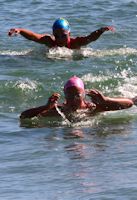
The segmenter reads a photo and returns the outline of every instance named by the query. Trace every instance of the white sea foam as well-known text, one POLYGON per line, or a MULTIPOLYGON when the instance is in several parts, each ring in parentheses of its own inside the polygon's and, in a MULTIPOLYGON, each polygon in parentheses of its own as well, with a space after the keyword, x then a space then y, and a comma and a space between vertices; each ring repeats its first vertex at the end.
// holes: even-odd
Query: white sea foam
POLYGON ((0 55, 9 56, 21 56, 29 54, 32 50, 30 49, 27 50, 17 51, 6 50, 2 50, 0 51, 0 55))
POLYGON ((27 90, 25 89, 30 90, 36 90, 38 85, 39 84, 35 81, 33 81, 28 79, 22 80, 24 79, 16 81, 16 84, 15 82, 14 87, 19 88, 22 90, 27 90))
MULTIPOLYGON (((70 59, 82 57, 103 57, 107 56, 122 55, 137 55, 137 49, 125 47, 117 49, 109 49, 95 50, 91 48, 86 47, 79 50, 75 50, 69 49, 65 47, 55 47, 57 48, 52 48, 48 50, 45 50, 46 55, 48 58, 55 59, 70 59)), ((6 50, 2 50, 0 51, 0 55, 15 56, 31 55, 35 54, 35 50, 36 51, 38 55, 38 50, 27 49, 27 50, 16 51, 6 50)), ((41 55, 41 52, 40 53, 41 55)))
POLYGON ((81 77, 84 82, 92 82, 90 83, 105 81, 109 79, 110 77, 111 76, 103 75, 98 75, 96 76, 90 73, 86 74, 81 77))
POLYGON ((80 50, 81 55, 83 55, 85 57, 93 57, 91 56, 96 57, 102 57, 107 56, 122 55, 128 55, 133 54, 137 55, 137 49, 129 48, 124 47, 124 48, 115 49, 111 49, 105 50, 107 49, 103 50, 94 50, 90 48, 84 48, 80 50))

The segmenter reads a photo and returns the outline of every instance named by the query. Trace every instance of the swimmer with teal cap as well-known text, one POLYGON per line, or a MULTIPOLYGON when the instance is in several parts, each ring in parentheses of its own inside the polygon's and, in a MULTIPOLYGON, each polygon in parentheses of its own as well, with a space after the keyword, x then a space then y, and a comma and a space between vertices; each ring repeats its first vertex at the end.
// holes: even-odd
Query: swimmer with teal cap
POLYGON ((67 20, 63 18, 61 18, 57 19, 54 23, 52 29, 53 29, 53 33, 56 29, 63 29, 70 32, 70 26, 67 20))
POLYGON ((98 29, 98 30, 92 32, 88 35, 87 36, 75 37, 71 37, 70 26, 67 20, 63 18, 58 18, 53 24, 52 28, 53 30, 53 34, 45 34, 36 33, 26 29, 20 28, 11 28, 8 33, 9 36, 19 35, 19 34, 23 36, 25 38, 29 40, 31 40, 38 43, 43 44, 50 48, 57 47, 65 47, 71 49, 79 49, 82 47, 87 45, 92 42, 97 40, 104 32, 109 31, 114 31, 114 27, 110 26, 106 26, 98 29))
POLYGON ((48 100, 46 105, 41 106, 34 108, 29 109, 21 113, 20 118, 22 120, 27 118, 40 117, 62 117, 61 112, 70 121, 71 121, 70 114, 79 112, 80 110, 87 116, 92 116, 96 114, 97 113, 107 111, 112 111, 130 108, 135 103, 134 99, 137 99, 137 98, 130 99, 128 98, 113 98, 105 96, 99 91, 95 89, 93 89, 85 90, 85 87, 83 82, 82 79, 76 76, 72 76, 65 84, 64 87, 64 93, 65 99, 64 103, 59 103, 60 94, 58 93, 53 93, 49 99, 48 100), (86 95, 88 95, 91 100, 86 100, 86 95), (59 110, 60 112, 57 111, 59 110))
POLYGON ((56 47, 57 46, 63 47, 64 46, 70 48, 70 26, 67 20, 63 18, 61 18, 57 19, 54 23, 52 28, 53 30, 53 34, 55 38, 56 47))

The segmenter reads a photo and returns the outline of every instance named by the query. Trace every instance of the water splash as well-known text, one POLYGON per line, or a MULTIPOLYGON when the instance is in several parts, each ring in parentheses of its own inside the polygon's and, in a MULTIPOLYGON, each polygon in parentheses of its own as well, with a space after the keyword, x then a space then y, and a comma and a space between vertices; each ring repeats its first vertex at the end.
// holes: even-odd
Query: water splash
POLYGON ((101 118, 100 117, 102 116, 97 115, 99 116, 89 116, 91 117, 88 116, 84 118, 78 119, 78 117, 77 115, 75 120, 75 122, 74 120, 71 124, 71 127, 92 127, 97 126, 100 122, 101 118))
POLYGON ((70 49, 63 47, 55 47, 57 48, 53 48, 49 49, 49 50, 46 54, 47 57, 53 59, 63 59, 61 58, 66 59, 72 59, 73 57, 73 53, 74 51, 70 49))
POLYGON ((98 89, 104 93, 106 93, 111 96, 114 96, 119 94, 119 96, 123 97, 132 98, 136 96, 137 96, 137 76, 134 72, 134 75, 130 68, 127 69, 123 69, 122 71, 118 72, 115 70, 116 71, 111 71, 105 72, 105 76, 104 74, 95 75, 91 73, 86 74, 81 77, 85 84, 86 83, 91 84, 91 88, 89 89, 93 89, 95 84, 98 87, 95 89, 98 89))
POLYGON ((116 124, 118 125, 123 123, 127 123, 135 117, 136 117, 136 107, 132 107, 134 108, 124 110, 114 111, 110 111, 102 113, 97 114, 99 115, 89 116, 83 117, 78 114, 75 114, 75 120, 70 122, 71 121, 66 120, 66 116, 61 116, 61 120, 60 121, 58 117, 35 117, 31 119, 24 119, 20 121, 20 126, 25 127, 32 128, 39 127, 37 128, 48 127, 75 127, 73 128, 79 127, 77 128, 84 127, 88 127, 97 128, 102 127, 102 125, 107 123, 107 125, 110 124, 115 126, 116 124))
POLYGON ((137 49, 125 47, 117 49, 108 49, 96 50, 87 47, 76 50, 69 49, 65 47, 55 47, 57 48, 45 49, 41 51, 40 49, 31 49, 19 51, 3 50, 0 51, 0 55, 5 56, 15 56, 36 55, 40 55, 42 54, 44 56, 46 54, 46 57, 52 59, 66 59, 66 60, 82 58, 91 57, 100 57, 111 56, 120 55, 118 56, 127 55, 137 55, 137 49), (43 53, 44 51, 45 53, 43 53))
POLYGON ((83 118, 80 119, 80 115, 75 115, 75 119, 74 121, 70 121, 65 117, 67 116, 62 115, 62 111, 61 114, 59 109, 59 113, 61 117, 61 119, 60 119, 57 117, 34 117, 31 119, 24 119, 20 121, 20 126, 25 127, 49 127, 47 126, 54 127, 91 127, 96 126, 100 123, 101 117, 103 115, 98 116, 83 118))
POLYGON ((56 104, 55 107, 58 113, 64 120, 64 122, 65 122, 69 125, 71 125, 71 123, 66 117, 62 111, 61 113, 61 111, 56 104))
POLYGON ((124 79, 124 83, 122 85, 118 85, 120 86, 116 89, 123 95, 121 96, 132 98, 136 96, 137 96, 137 76, 133 76, 135 77, 127 77, 124 79))
POLYGON ((48 58, 57 59, 68 59, 88 57, 97 57, 113 56, 117 55, 121 56, 126 55, 137 55, 137 49, 125 47, 117 49, 111 49, 105 50, 107 49, 99 50, 94 50, 91 48, 82 48, 79 50, 73 50, 63 47, 56 47, 58 48, 53 48, 49 49, 49 50, 46 54, 46 55, 48 58))

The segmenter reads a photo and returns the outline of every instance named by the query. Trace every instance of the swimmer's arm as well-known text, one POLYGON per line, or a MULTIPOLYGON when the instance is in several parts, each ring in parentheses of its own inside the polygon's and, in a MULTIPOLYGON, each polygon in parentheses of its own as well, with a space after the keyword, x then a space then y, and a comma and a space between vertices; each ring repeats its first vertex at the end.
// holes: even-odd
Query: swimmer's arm
POLYGON ((38 107, 29 109, 22 112, 20 116, 20 119, 31 118, 36 117, 34 116, 39 116, 40 114, 40 113, 44 112, 48 112, 48 110, 49 110, 47 105, 45 105, 38 107))
POLYGON ((35 117, 36 116, 49 116, 53 115, 53 116, 57 114, 57 112, 55 108, 55 105, 57 105, 57 102, 60 97, 60 94, 56 93, 54 93, 48 100, 47 104, 39 107, 33 108, 27 110, 22 112, 20 116, 20 119, 31 118, 35 117))
POLYGON ((97 112, 106 111, 113 111, 117 110, 126 109, 132 107, 134 103, 132 99, 124 98, 113 98, 104 96, 102 93, 97 90, 90 90, 87 95, 90 96, 94 104, 95 102, 96 106, 96 110, 97 112))
POLYGON ((47 34, 39 34, 26 29, 18 28, 13 28, 9 30, 8 35, 10 36, 19 35, 19 34, 23 36, 25 38, 29 40, 31 40, 42 44, 46 44, 47 42, 47 46, 49 42, 48 42, 47 38, 51 38, 51 35, 47 34))
POLYGON ((114 32, 114 30, 115 32, 114 27, 110 26, 105 26, 107 27, 103 27, 93 32, 89 35, 86 37, 87 42, 89 43, 95 41, 106 31, 110 31, 114 32))
POLYGON ((110 31, 114 32, 114 27, 108 26, 107 27, 103 27, 93 32, 87 36, 83 37, 77 37, 75 40, 77 41, 75 43, 80 46, 84 46, 92 42, 97 40, 105 31, 110 31))
POLYGON ((99 105, 99 109, 102 109, 102 111, 112 111, 125 109, 129 108, 133 106, 133 101, 131 99, 125 98, 115 98, 105 97, 105 101, 104 103, 99 105))

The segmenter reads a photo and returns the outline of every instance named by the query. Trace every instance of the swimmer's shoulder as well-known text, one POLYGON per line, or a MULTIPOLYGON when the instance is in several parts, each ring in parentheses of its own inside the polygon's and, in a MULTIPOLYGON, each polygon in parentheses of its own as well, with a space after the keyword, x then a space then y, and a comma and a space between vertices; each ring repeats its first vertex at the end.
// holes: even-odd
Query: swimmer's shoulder
POLYGON ((70 39, 70 45, 71 49, 80 49, 82 45, 83 46, 86 45, 85 42, 86 41, 85 37, 74 37, 76 38, 72 37, 70 39))
POLYGON ((40 40, 42 41, 40 42, 48 46, 48 47, 52 47, 55 46, 55 37, 53 35, 49 34, 44 34, 41 38, 40 40))

